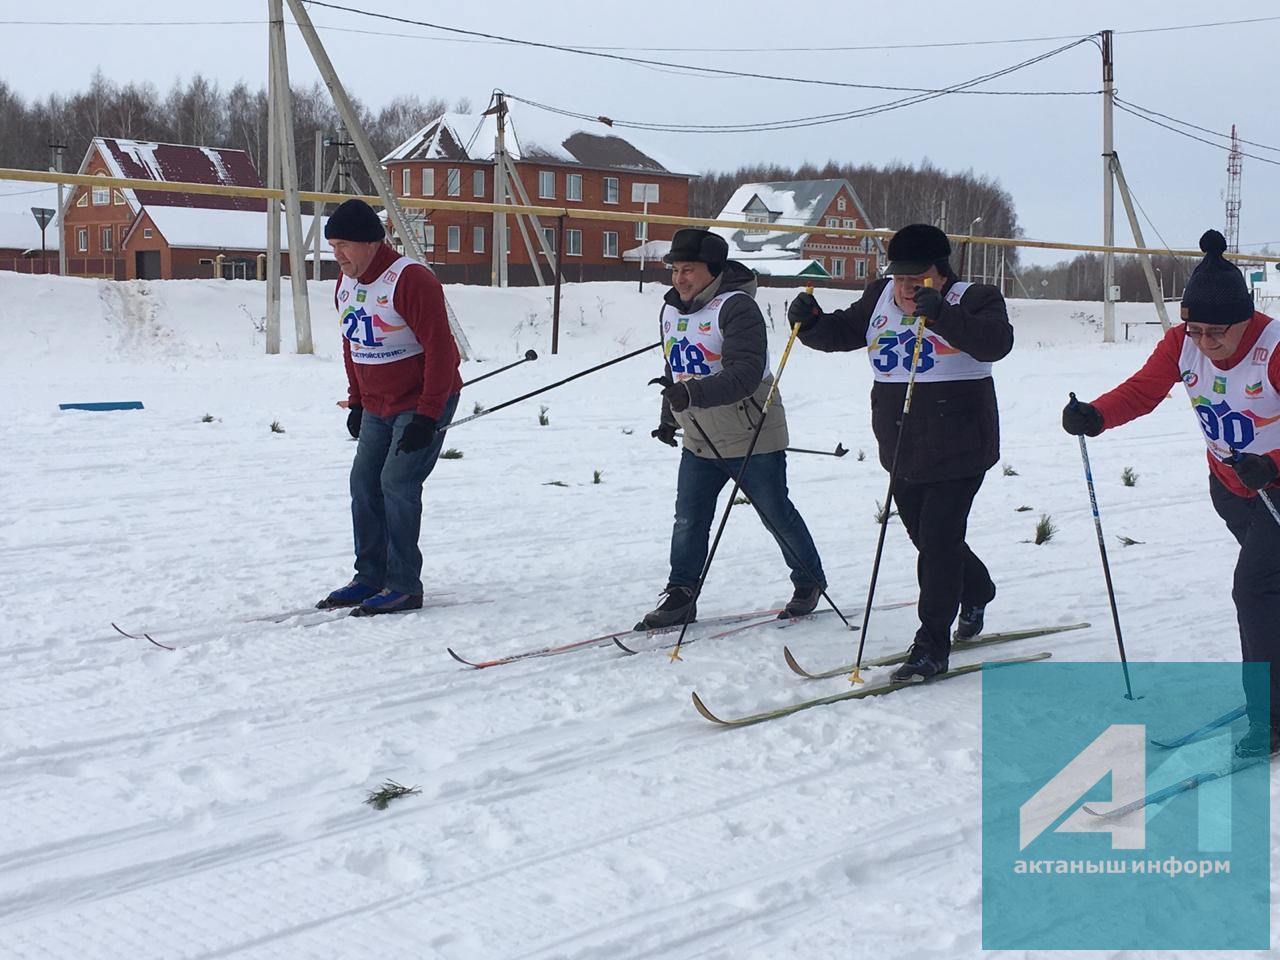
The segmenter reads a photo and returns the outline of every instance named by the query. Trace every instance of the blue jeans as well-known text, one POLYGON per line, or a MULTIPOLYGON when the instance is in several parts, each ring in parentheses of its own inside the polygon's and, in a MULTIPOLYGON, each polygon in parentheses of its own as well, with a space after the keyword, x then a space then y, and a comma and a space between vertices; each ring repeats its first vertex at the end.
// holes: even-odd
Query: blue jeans
MULTIPOLYGON (((410 453, 395 453, 405 426, 413 419, 414 411, 406 411, 389 418, 380 418, 365 410, 363 416, 350 479, 355 555, 355 580, 371 587, 418 595, 424 593, 421 579, 422 557, 418 544, 421 524, 423 483, 433 470, 443 446, 445 433, 439 430, 429 447, 410 453)), ((442 427, 450 422, 458 404, 458 393, 449 398, 437 424, 442 427)))
MULTIPOLYGON (((744 458, 727 458, 723 461, 698 457, 688 450, 683 450, 679 469, 675 521, 672 535, 669 585, 693 587, 699 580, 707 557, 710 528, 715 515, 718 493, 741 471, 744 458)), ((806 588, 825 583, 820 557, 805 523, 788 496, 785 451, 754 455, 743 478, 741 489, 767 521, 789 567, 793 585, 806 588)))

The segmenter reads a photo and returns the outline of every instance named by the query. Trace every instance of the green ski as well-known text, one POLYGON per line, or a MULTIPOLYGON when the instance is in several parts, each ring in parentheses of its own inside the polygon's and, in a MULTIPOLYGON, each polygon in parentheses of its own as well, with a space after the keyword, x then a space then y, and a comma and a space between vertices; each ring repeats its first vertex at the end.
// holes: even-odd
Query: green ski
POLYGON ((799 702, 734 719, 723 719, 712 713, 695 692, 691 694, 694 706, 705 719, 722 726, 736 727, 750 725, 787 716, 810 708, 844 701, 888 694, 898 690, 936 683, 978 671, 986 667, 998 667, 1014 664, 1042 661, 1051 657, 1050 652, 1041 652, 1033 655, 961 666, 928 681, 886 682, 859 687, 845 692, 799 702))
MULTIPOLYGON (((1084 622, 1071 624, 1040 627, 1014 631, 983 634, 968 640, 953 641, 952 652, 961 652, 973 648, 1087 628, 1091 623, 1084 622)), ((820 672, 810 672, 800 665, 788 647, 784 647, 784 658, 793 672, 808 679, 825 679, 852 674, 854 667, 852 663, 820 672)), ((872 667, 892 665, 904 662, 908 654, 906 650, 864 661, 862 667, 872 667)))

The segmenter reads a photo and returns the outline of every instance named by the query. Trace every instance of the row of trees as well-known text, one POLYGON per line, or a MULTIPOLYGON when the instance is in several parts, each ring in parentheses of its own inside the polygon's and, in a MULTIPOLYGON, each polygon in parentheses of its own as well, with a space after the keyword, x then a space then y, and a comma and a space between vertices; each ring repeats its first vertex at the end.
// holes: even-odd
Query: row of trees
MULTIPOLYGON (((103 136, 243 149, 249 153, 257 170, 265 170, 267 158, 268 102, 265 88, 251 89, 243 81, 226 90, 198 73, 184 84, 177 81, 165 95, 150 83, 118 85, 97 72, 86 91, 66 96, 55 94, 28 104, 0 78, 0 167, 47 170, 51 163, 49 142, 66 145, 64 167, 75 170, 94 136, 103 136)), ((360 121, 379 155, 384 155, 450 106, 441 98, 422 99, 412 94, 399 96, 375 111, 355 100, 360 121)), ((341 139, 341 124, 327 89, 316 82, 308 88, 293 87, 294 133, 300 183, 308 190, 314 183, 314 133, 341 139)), ((471 104, 461 99, 452 109, 468 113, 471 104)))
MULTIPOLYGON (((1104 286, 1104 264, 1102 254, 1087 253, 1048 267, 1026 267, 1019 272, 1019 279, 1025 289, 1015 288, 1018 295, 1050 299, 1096 301, 1102 299, 1104 286)), ((1152 291, 1138 256, 1119 255, 1115 258, 1114 283, 1120 287, 1120 300, 1134 302, 1152 302, 1152 291)), ((1166 255, 1153 255, 1151 259, 1157 282, 1162 287, 1165 300, 1180 298, 1190 273, 1200 261, 1190 258, 1178 258, 1166 255)))

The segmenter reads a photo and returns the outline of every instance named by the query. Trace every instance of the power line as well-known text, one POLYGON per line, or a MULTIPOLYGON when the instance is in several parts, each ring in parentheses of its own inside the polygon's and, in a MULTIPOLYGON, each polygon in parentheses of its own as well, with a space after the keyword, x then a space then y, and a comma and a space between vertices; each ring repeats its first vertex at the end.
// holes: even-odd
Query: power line
POLYGON ((662 132, 716 134, 775 131, 835 123, 874 115, 900 109, 953 93, 969 92, 967 88, 1030 66, 1070 49, 1081 43, 1089 42, 1091 38, 1082 38, 1064 46, 999 70, 963 81, 944 88, 925 91, 895 100, 851 111, 769 121, 748 122, 729 124, 683 124, 659 122, 616 120, 574 111, 508 94, 509 98, 536 108, 587 122, 604 122, 611 126, 662 132))
MULTIPOLYGON (((1208 140, 1154 119, 1150 116, 1129 108, 1125 104, 1117 102, 1115 107, 1134 116, 1188 138, 1208 145, 1224 151, 1230 151, 1230 147, 1208 140)), ((1268 164, 1280 166, 1280 160, 1263 157, 1241 151, 1241 155, 1268 164)))
MULTIPOLYGON (((1115 102, 1124 104, 1143 113, 1153 115, 1193 129, 1229 140, 1231 139, 1231 135, 1209 129, 1136 104, 1116 96, 1115 102)), ((1261 143, 1239 138, 1240 142, 1274 152, 1280 152, 1280 147, 1274 147, 1261 143)))
MULTIPOLYGON (((654 66, 716 76, 756 79, 849 89, 862 89, 921 94, 937 94, 936 90, 925 88, 796 77, 732 70, 626 56, 619 54, 511 37, 378 13, 316 0, 309 0, 312 6, 350 13, 375 19, 438 30, 443 32, 519 45, 644 66, 654 66)), ((1090 39, 1079 38, 1063 50, 1090 39)))

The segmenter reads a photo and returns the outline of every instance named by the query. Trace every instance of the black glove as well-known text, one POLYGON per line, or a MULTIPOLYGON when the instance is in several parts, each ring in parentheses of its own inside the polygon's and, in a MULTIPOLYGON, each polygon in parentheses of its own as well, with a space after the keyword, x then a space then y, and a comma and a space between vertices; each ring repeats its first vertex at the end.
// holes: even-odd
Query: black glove
POLYGON ((1104 425, 1102 416, 1098 410, 1090 404, 1073 399, 1063 408, 1062 419, 1063 429, 1068 433, 1076 436, 1085 435, 1091 437, 1096 437, 1103 431, 1104 425))
POLYGON ((421 414, 415 414, 412 420, 405 426, 400 440, 396 448, 396 454, 417 452, 428 447, 433 442, 437 429, 437 423, 435 419, 421 414))
POLYGON ((789 325, 794 326, 799 325, 801 332, 814 325, 823 317, 823 312, 814 296, 806 291, 801 291, 791 302, 788 308, 787 317, 789 325))
POLYGON ((353 439, 358 439, 361 427, 363 410, 361 405, 351 404, 347 420, 347 428, 350 435, 353 439))
POLYGON ((687 409, 690 405, 691 400, 688 388, 684 383, 675 383, 668 375, 648 381, 650 385, 658 384, 663 387, 662 394, 673 412, 681 412, 687 409))
POLYGON ((676 426, 671 424, 662 423, 660 426, 651 432, 651 436, 672 447, 678 446, 678 442, 675 436, 676 426))
POLYGON ((1226 462, 1231 466, 1242 483, 1251 490, 1260 490, 1275 480, 1280 473, 1274 461, 1270 456, 1245 453, 1237 453, 1226 462))
POLYGON ((942 295, 936 288, 916 286, 914 290, 914 302, 915 306, 914 315, 918 317, 923 315, 926 319, 926 325, 930 324, 938 318, 944 303, 942 295))

